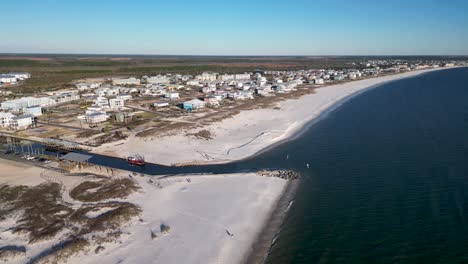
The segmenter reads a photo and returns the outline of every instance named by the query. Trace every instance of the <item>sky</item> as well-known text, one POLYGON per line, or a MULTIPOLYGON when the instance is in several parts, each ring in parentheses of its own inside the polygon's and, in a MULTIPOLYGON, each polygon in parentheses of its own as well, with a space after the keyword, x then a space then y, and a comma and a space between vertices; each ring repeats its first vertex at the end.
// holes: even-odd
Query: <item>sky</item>
POLYGON ((191 0, 187 1, 175 0, 16 0, 1 2, 0 23, 0 53, 66 53, 89 54, 140 54, 175 55, 468 55, 468 0, 329 0, 325 1, 307 0, 268 1, 264 0, 191 0))

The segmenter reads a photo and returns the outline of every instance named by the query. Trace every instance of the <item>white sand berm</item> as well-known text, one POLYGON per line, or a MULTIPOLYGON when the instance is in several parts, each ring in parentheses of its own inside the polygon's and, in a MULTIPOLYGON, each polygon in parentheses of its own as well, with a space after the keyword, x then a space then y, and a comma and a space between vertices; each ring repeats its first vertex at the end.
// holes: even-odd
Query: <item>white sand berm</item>
MULTIPOLYGON (((286 186, 287 181, 279 178, 258 176, 254 173, 244 173, 240 174, 212 175, 195 175, 177 176, 159 179, 151 176, 133 176, 142 189, 124 200, 141 206, 142 212, 140 217, 133 220, 122 228, 123 236, 117 241, 104 244, 105 249, 98 253, 93 252, 97 245, 92 245, 87 253, 83 252, 74 255, 66 262, 79 264, 92 263, 240 263, 246 256, 286 186), (170 230, 166 235, 161 232, 161 223, 169 226, 170 230), (158 237, 152 238, 151 231, 158 237)), ((81 182, 94 179, 87 177, 56 175, 52 177, 40 177, 41 172, 51 173, 40 168, 17 162, 0 159, 0 184, 33 186, 51 180, 62 183, 65 187, 65 193, 81 182)), ((11 228, 18 223, 19 216, 0 221, 0 248, 8 246, 26 246, 26 253, 9 260, 8 263, 26 263, 33 258, 53 247, 66 237, 65 232, 52 239, 36 243, 28 243, 27 234, 13 234, 11 228)), ((65 201, 79 208, 82 203, 65 196, 65 201)))
POLYGON ((445 68, 435 68, 355 81, 318 88, 314 94, 306 95, 298 99, 292 99, 280 102, 276 105, 281 109, 259 109, 243 111, 231 118, 208 125, 197 130, 207 129, 214 135, 214 139, 206 140, 186 136, 187 132, 193 133, 197 131, 179 131, 174 135, 152 138, 140 138, 132 136, 125 140, 103 145, 95 149, 94 152, 106 155, 125 157, 136 152, 144 156, 148 162, 169 165, 197 163, 224 163, 249 157, 266 148, 289 138, 300 131, 304 126, 324 112, 343 100, 365 90, 386 82, 418 75, 424 73, 445 68))

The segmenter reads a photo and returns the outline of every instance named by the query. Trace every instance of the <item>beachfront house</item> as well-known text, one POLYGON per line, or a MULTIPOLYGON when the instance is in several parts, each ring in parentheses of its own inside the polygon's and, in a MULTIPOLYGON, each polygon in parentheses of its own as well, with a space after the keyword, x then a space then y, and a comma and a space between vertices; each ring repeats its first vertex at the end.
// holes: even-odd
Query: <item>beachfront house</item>
POLYGON ((344 80, 344 76, 340 74, 336 75, 333 77, 333 80, 338 81, 344 80))
POLYGON ((109 99, 109 107, 114 110, 119 110, 123 108, 124 108, 125 103, 124 99, 117 97, 115 98, 109 99))
POLYGON ((320 78, 316 78, 318 79, 315 79, 315 84, 318 85, 323 85, 325 83, 324 79, 320 78))
POLYGON ((202 90, 203 93, 208 93, 215 92, 217 90, 215 85, 210 85, 203 87, 202 90))
POLYGON ((204 101, 197 99, 192 99, 194 100, 187 101, 183 103, 183 109, 188 111, 192 111, 204 108, 206 104, 204 101))
POLYGON ((11 118, 10 123, 10 128, 14 130, 21 130, 26 129, 32 126, 34 122, 34 117, 31 115, 22 115, 18 116, 11 118))
POLYGON ((96 124, 101 123, 106 121, 109 117, 105 112, 92 112, 94 113, 90 113, 86 114, 85 119, 85 121, 89 124, 96 124))
POLYGON ((214 96, 210 96, 212 95, 205 97, 204 100, 205 103, 211 106, 215 106, 215 107, 220 105, 220 97, 214 96))
POLYGON ((264 85, 266 86, 257 87, 256 90, 255 89, 257 95, 260 95, 265 96, 271 93, 272 91, 272 90, 270 85, 264 85))
POLYGON ((8 128, 10 126, 11 120, 16 116, 11 113, 7 112, 0 112, 0 125, 1 127, 8 128))
POLYGON ((169 99, 170 100, 176 100, 180 98, 179 95, 179 93, 177 92, 170 92, 166 93, 165 97, 169 99))

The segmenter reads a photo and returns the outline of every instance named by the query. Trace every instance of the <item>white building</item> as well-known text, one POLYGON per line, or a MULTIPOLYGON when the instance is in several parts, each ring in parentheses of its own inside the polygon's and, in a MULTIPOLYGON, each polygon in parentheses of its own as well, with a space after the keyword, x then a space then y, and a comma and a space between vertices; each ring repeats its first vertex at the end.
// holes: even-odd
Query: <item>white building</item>
POLYGON ((11 75, 15 77, 18 80, 25 80, 31 78, 31 74, 27 72, 11 72, 7 73, 7 75, 11 75))
POLYGON ((61 94, 49 97, 53 100, 58 104, 60 104, 73 101, 78 100, 80 99, 80 95, 75 93, 61 93, 61 94))
POLYGON ((202 90, 203 93, 209 93, 213 92, 217 90, 216 88, 217 87, 213 85, 209 85, 202 88, 202 90))
POLYGON ((33 107, 28 107, 24 109, 23 110, 23 114, 30 115, 37 117, 42 115, 42 107, 38 106, 31 106, 33 107))
POLYGON ((81 82, 83 83, 78 83, 75 85, 79 91, 85 91, 98 88, 101 86, 101 83, 93 82, 81 82))
POLYGON ((315 84, 317 85, 321 85, 325 83, 324 79, 320 78, 316 78, 318 79, 315 79, 315 84))
POLYGON ((109 99, 109 104, 110 108, 115 110, 116 109, 120 110, 120 109, 124 108, 125 100, 121 98, 111 98, 113 99, 109 99))
POLYGON ((159 75, 157 76, 148 77, 146 80, 146 83, 153 84, 169 84, 170 82, 170 78, 166 76, 159 75))
POLYGON ((234 75, 222 74, 224 75, 220 75, 219 74, 218 79, 223 81, 234 80, 235 78, 235 76, 234 75))
POLYGON ((250 74, 245 73, 243 74, 237 74, 234 76, 236 80, 250 80, 251 76, 250 74))
POLYGON ((7 74, 0 74, 0 83, 7 84, 13 84, 17 82, 17 78, 15 76, 7 74))
POLYGON ((200 84, 199 80, 188 80, 186 84, 190 86, 202 86, 202 84, 200 84))
POLYGON ((205 72, 200 75, 198 75, 194 78, 201 81, 210 82, 216 81, 218 73, 213 73, 205 72))
POLYGON ((266 85, 264 86, 258 87, 256 88, 256 92, 258 95, 262 95, 264 96, 269 94, 273 91, 272 90, 270 85, 266 85))
POLYGON ((10 120, 10 128, 16 130, 20 130, 29 128, 33 125, 34 117, 31 115, 22 115, 14 117, 10 120))
POLYGON ((170 92, 166 93, 165 97, 170 99, 171 100, 176 100, 180 98, 179 95, 179 93, 177 92, 170 92))
POLYGON ((0 125, 1 127, 8 128, 10 126, 11 120, 16 116, 11 113, 7 112, 0 112, 0 125))
POLYGON ((140 79, 137 79, 133 77, 129 77, 131 78, 121 79, 113 79, 112 82, 113 85, 140 85, 140 79))
POLYGON ((261 77, 261 76, 257 78, 257 83, 259 86, 263 86, 266 85, 267 81, 267 78, 265 77, 261 77))
POLYGON ((101 123, 107 121, 107 119, 110 117, 104 112, 96 112, 92 113, 86 114, 85 119, 86 122, 90 124, 96 124, 101 123))
POLYGON ((241 100, 254 99, 253 93, 252 91, 242 90, 241 91, 237 91, 232 93, 229 93, 229 97, 235 100, 241 100))
POLYGON ((128 100, 132 99, 132 95, 128 94, 123 94, 118 96, 115 98, 119 98, 125 101, 129 101, 128 100))
POLYGON ((204 98, 204 102, 211 106, 219 106, 220 104, 221 98, 216 96, 208 96, 204 98))
MULTIPOLYGON (((95 90, 96 95, 101 96, 116 96, 120 94, 121 88, 122 87, 110 87, 112 88, 107 87, 105 88, 100 88, 95 90)), ((129 92, 130 90, 128 91, 125 89, 121 89, 129 92)))
POLYGON ((103 107, 99 105, 93 104, 95 105, 92 105, 88 107, 87 108, 85 114, 88 115, 94 113, 105 112, 103 107))
POLYGON ((94 101, 94 102, 97 106, 104 107, 109 107, 109 99, 105 97, 101 96, 98 96, 94 101))
POLYGON ((34 97, 24 97, 22 98, 16 99, 2 102, 0 107, 2 110, 11 111, 23 111, 23 109, 34 106, 39 106, 44 107, 53 106, 57 104, 56 101, 53 100, 48 97, 42 97, 38 98, 34 97))

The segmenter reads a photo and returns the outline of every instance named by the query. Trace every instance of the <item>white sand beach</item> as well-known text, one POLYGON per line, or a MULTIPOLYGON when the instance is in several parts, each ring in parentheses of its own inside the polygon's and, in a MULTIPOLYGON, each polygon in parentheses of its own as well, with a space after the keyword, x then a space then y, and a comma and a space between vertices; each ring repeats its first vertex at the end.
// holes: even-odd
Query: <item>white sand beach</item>
POLYGON ((95 263, 97 259, 103 263, 241 263, 245 257, 278 200, 286 184, 286 180, 270 177, 263 177, 252 174, 234 174, 236 175, 195 176, 173 177, 148 183, 148 178, 137 178, 143 188, 142 192, 134 195, 128 201, 139 205, 143 211, 140 221, 135 221, 123 231, 127 234, 121 239, 121 243, 106 246, 106 250, 97 255, 83 255, 71 262, 79 264, 88 263, 95 263), (169 225, 170 231, 166 234, 161 233, 160 228, 161 224, 169 225), (151 230, 158 237, 151 239, 151 230))
MULTIPOLYGON (((287 185, 287 181, 279 178, 259 176, 254 173, 224 175, 191 175, 160 178, 145 176, 136 176, 132 177, 142 189, 121 201, 135 204, 142 209, 141 214, 121 228, 123 235, 116 241, 103 243, 105 249, 97 253, 94 250, 97 245, 91 245, 88 251, 75 254, 68 258, 67 263, 195 263, 240 263, 246 256, 287 185), (161 224, 169 226, 171 230, 166 234, 161 232, 161 224)), ((71 199, 66 193, 80 182, 91 180, 94 178, 60 175, 46 177, 40 175, 45 170, 16 162, 0 159, 0 163, 5 170, 0 175, 0 185, 27 185, 32 186, 48 181, 61 182, 64 187, 64 200, 76 208, 83 206, 81 202, 71 199)), ((17 220, 13 217, 0 221, 0 248, 7 246, 24 246, 27 250, 13 259, 9 259, 8 263, 25 263, 60 242, 66 232, 61 233, 51 239, 35 243, 29 243, 26 234, 13 234, 10 230, 17 220)), ((103 212, 99 211, 87 216, 94 217, 103 212)))
POLYGON ((186 136, 186 131, 180 131, 174 135, 161 137, 145 138, 130 137, 124 141, 115 142, 96 148, 94 152, 110 156, 125 157, 136 152, 144 156, 148 162, 166 165, 177 165, 195 163, 224 163, 249 157, 266 148, 289 138, 300 131, 303 127, 326 110, 362 91, 376 86, 385 82, 411 77, 439 69, 440 68, 416 71, 349 82, 342 84, 328 86, 317 89, 316 93, 278 103, 277 109, 259 109, 243 111, 233 117, 198 129, 199 130, 209 130, 213 136, 211 140, 199 139, 186 136))

